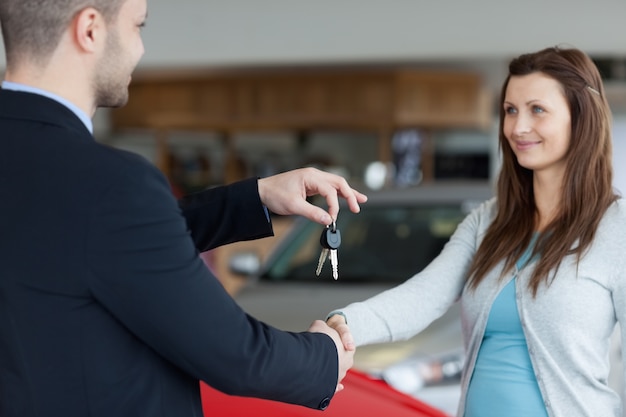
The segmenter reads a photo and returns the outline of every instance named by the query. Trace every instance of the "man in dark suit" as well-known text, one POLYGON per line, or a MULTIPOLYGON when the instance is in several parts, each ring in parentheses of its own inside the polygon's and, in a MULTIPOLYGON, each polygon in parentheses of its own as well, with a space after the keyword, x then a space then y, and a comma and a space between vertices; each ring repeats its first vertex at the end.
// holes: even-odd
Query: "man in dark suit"
POLYGON ((120 417, 131 416, 201 416, 198 380, 228 393, 272 399, 324 410, 352 363, 353 347, 344 348, 338 334, 319 320, 305 333, 282 332, 256 320, 240 309, 198 257, 198 252, 226 243, 272 235, 272 228, 265 209, 280 214, 299 214, 326 225, 338 214, 338 196, 346 198, 353 212, 367 199, 339 177, 308 168, 258 180, 252 179, 193 195, 176 203, 165 179, 154 166, 135 155, 98 144, 93 140, 91 118, 97 107, 124 105, 130 75, 143 52, 140 31, 146 17, 146 0, 57 0, 43 4, 40 0, 1 0, 0 18, 7 57, 5 80, 0 91, 0 416, 120 417), (329 212, 306 203, 306 195, 324 194, 329 212))

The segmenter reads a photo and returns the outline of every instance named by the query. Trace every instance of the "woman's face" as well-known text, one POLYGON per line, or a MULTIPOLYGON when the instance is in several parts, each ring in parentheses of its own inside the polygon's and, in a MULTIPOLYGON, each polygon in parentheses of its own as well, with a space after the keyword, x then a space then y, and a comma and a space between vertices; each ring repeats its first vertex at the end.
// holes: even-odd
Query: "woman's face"
POLYGON ((504 112, 503 132, 520 165, 537 173, 547 173, 561 178, 565 169, 565 156, 570 145, 571 127, 571 114, 560 83, 554 79, 542 73, 538 72, 527 75, 510 77, 503 102, 504 112))

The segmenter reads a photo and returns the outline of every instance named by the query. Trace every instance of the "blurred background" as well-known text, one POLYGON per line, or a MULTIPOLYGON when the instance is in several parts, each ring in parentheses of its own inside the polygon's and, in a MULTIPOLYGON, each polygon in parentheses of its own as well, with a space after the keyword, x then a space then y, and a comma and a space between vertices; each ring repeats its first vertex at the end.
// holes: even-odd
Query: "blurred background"
MULTIPOLYGON (((571 45, 582 49, 595 58, 603 72, 616 123, 616 158, 623 157, 626 111, 626 3, 621 0, 602 0, 573 4, 564 0, 512 2, 491 0, 460 1, 376 0, 303 1, 293 0, 183 0, 177 1, 149 0, 149 18, 144 33, 146 53, 137 70, 130 105, 120 111, 99 110, 96 117, 97 139, 139 152, 162 167, 182 191, 256 175, 266 175, 308 164, 334 169, 355 181, 362 180, 369 163, 393 161, 392 138, 403 129, 417 129, 422 149, 421 169, 426 181, 467 175, 493 178, 497 169, 497 146, 495 142, 496 100, 511 57, 551 45, 571 45)), ((623 167, 616 165, 618 183, 626 183, 623 167)), ((0 72, 4 66, 4 54, 0 54, 0 72)))
MULTIPOLYGON (((276 237, 233 244, 202 254, 202 258, 246 310, 271 324, 290 330, 304 330, 312 320, 348 302, 364 298, 407 278, 435 256, 440 247, 476 200, 487 198, 499 165, 497 138, 498 96, 510 58, 550 46, 573 46, 588 52, 601 70, 614 119, 615 187, 623 193, 626 189, 626 123, 626 1, 620 0, 585 2, 527 0, 523 2, 497 1, 343 0, 306 2, 298 0, 149 0, 149 19, 143 33, 146 52, 134 75, 128 105, 121 109, 100 109, 95 116, 96 140, 141 154, 156 165, 169 177, 175 196, 253 176, 265 176, 304 166, 313 166, 338 173, 378 201, 358 224, 343 211, 345 234, 340 254, 339 283, 324 275, 315 281, 313 266, 318 253, 316 230, 296 219, 273 217, 276 237), (346 261, 352 240, 366 248, 372 241, 389 250, 378 267, 347 277, 349 268, 372 257, 354 249, 352 261, 346 261), (415 245, 431 245, 427 257, 407 266, 401 259, 414 259, 415 245), (306 278, 285 273, 285 265, 306 266, 306 278), (387 239, 381 244, 381 234, 368 239, 364 233, 381 225, 387 239), (403 270, 388 280, 380 270, 391 273, 401 263, 403 270), (290 277, 299 282, 286 288, 290 277)), ((457 355, 460 342, 458 311, 454 309, 420 337, 408 343, 357 351, 357 367, 380 377, 397 363, 433 362, 433 355, 457 355)), ((453 383, 428 391, 416 382, 405 390, 452 416, 459 388, 453 383)), ((622 364, 617 344, 614 350, 615 370, 622 364)), ((0 50, 0 74, 6 63, 0 50)))
MULTIPOLYGON (((626 159, 626 41, 626 1, 602 0, 573 4, 564 0, 513 2, 493 1, 348 0, 307 2, 296 0, 182 0, 178 1, 150 0, 147 26, 143 32, 146 53, 135 72, 128 105, 118 110, 99 109, 94 120, 97 140, 142 154, 166 172, 177 195, 251 176, 265 176, 290 169, 310 165, 337 172, 363 190, 412 186, 461 180, 491 182, 498 173, 497 102, 510 58, 553 45, 576 46, 591 55, 600 67, 614 115, 615 161, 626 159)), ((231 283, 225 260, 228 256, 205 255, 224 279, 231 283)), ((626 190, 626 167, 616 163, 616 188, 626 190)), ((261 250, 264 254, 277 240, 265 239, 261 250)), ((284 227, 276 220, 277 236, 284 227)), ((0 71, 4 64, 4 55, 0 53, 0 71)))

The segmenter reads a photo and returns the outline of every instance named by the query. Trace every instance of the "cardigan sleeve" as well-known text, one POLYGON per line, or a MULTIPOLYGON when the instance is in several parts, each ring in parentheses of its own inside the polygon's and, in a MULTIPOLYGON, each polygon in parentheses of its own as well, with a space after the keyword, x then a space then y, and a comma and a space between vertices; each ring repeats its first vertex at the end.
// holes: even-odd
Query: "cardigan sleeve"
POLYGON ((362 302, 355 303, 338 310, 345 314, 357 346, 365 344, 404 340, 414 336, 447 311, 459 298, 463 289, 471 262, 478 246, 480 229, 486 213, 490 210, 488 203, 484 203, 467 216, 458 227, 439 255, 426 267, 403 283, 362 302))

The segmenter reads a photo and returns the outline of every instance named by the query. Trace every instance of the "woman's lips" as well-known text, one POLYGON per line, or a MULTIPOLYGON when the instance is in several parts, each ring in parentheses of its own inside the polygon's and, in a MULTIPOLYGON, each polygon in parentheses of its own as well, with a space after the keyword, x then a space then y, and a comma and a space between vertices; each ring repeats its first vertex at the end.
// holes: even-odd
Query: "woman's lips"
POLYGON ((515 141, 515 148, 521 151, 527 150, 539 144, 541 142, 535 141, 515 141))

